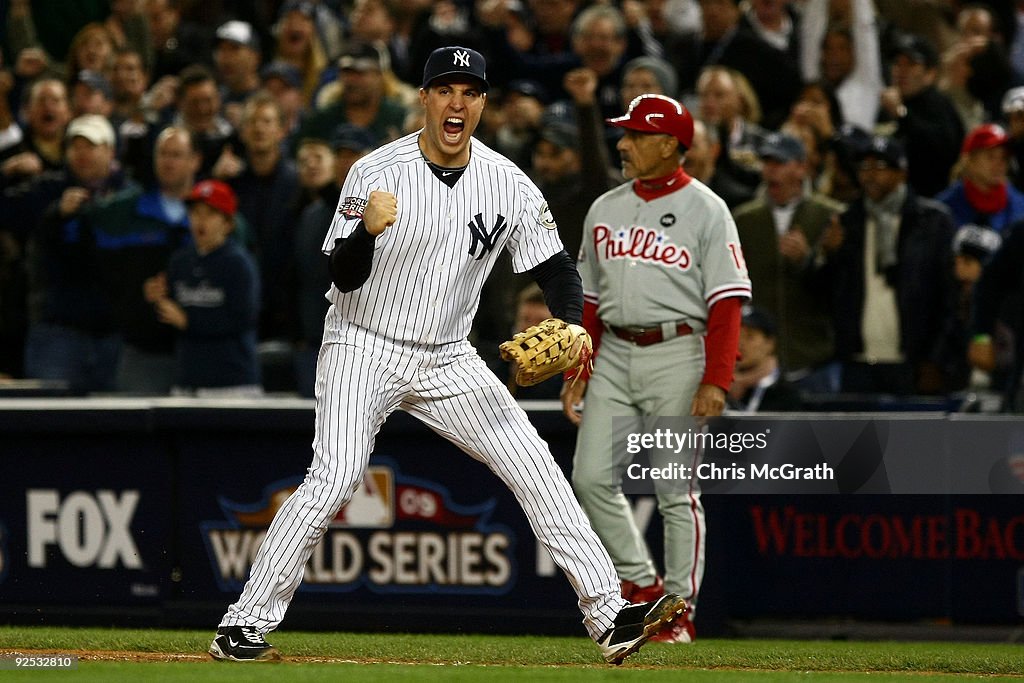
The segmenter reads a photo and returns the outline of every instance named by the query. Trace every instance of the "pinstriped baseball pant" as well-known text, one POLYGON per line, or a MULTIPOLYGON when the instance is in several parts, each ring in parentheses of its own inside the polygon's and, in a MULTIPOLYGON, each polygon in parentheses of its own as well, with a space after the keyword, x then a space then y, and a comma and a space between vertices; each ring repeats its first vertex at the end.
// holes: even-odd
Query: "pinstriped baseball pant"
MULTIPOLYGON (((630 506, 621 489, 621 482, 630 457, 623 448, 613 448, 613 444, 625 445, 625 434, 613 434, 613 418, 649 416, 661 417, 688 416, 705 365, 703 339, 698 334, 679 337, 641 348, 605 333, 585 397, 585 405, 573 462, 573 486, 595 529, 609 551, 620 578, 645 586, 655 581, 656 568, 643 536, 634 522, 630 506)), ((678 593, 689 602, 695 602, 703 576, 705 543, 705 520, 699 492, 670 487, 670 491, 657 491, 658 507, 663 519, 665 556, 664 577, 666 591, 678 593)), ((618 420, 615 425, 628 429, 630 420, 618 420)))
POLYGON ((568 578, 577 595, 588 633, 596 639, 607 629, 624 604, 613 565, 547 447, 523 411, 467 341, 441 346, 413 348, 350 325, 344 332, 341 343, 324 343, 319 356, 316 389, 317 403, 313 461, 302 484, 279 509, 256 556, 248 580, 238 601, 229 607, 220 626, 249 625, 268 633, 279 625, 301 581, 306 562, 339 508, 348 501, 364 475, 375 437, 388 414, 401 407, 474 458, 486 464, 513 492, 525 513, 533 531, 568 578))

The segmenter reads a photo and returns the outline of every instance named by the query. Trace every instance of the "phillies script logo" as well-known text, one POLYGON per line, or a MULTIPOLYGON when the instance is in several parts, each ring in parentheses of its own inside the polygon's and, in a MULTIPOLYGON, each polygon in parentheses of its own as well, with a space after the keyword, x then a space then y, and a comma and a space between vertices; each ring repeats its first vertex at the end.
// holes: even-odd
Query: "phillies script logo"
MULTIPOLYGON (((309 590, 345 592, 365 587, 374 592, 503 594, 512 588, 515 575, 513 555, 514 538, 506 527, 488 522, 496 503, 493 498, 470 506, 455 503, 446 489, 435 482, 402 476, 393 465, 370 466, 352 498, 336 514, 305 567, 303 587, 309 590)), ((205 522, 200 525, 216 580, 223 591, 235 592, 241 588, 274 515, 299 485, 297 479, 270 484, 258 501, 249 504, 218 498, 225 519, 205 522)))
POLYGON ((749 509, 756 546, 760 555, 767 557, 869 559, 964 560, 1005 560, 1024 561, 1024 515, 1005 518, 983 516, 978 510, 958 507, 949 514, 844 513, 839 514, 799 511, 793 506, 775 507, 755 505, 749 509))
POLYGON ((668 268, 677 268, 683 271, 688 271, 692 263, 691 254, 686 248, 670 242, 664 231, 651 229, 641 226, 634 226, 628 229, 623 228, 613 231, 609 226, 598 224, 595 228, 594 237, 595 251, 598 257, 606 260, 623 259, 637 260, 668 268))

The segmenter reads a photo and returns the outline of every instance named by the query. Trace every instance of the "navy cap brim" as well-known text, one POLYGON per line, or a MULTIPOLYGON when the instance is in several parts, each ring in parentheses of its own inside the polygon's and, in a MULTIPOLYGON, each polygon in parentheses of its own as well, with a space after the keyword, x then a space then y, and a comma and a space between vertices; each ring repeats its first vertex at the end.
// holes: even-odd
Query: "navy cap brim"
POLYGON ((425 89, 429 88, 431 84, 441 79, 448 78, 455 80, 453 77, 457 77, 465 79, 471 79, 481 84, 481 92, 486 92, 490 89, 488 82, 477 75, 463 70, 452 70, 435 75, 427 82, 423 83, 421 87, 425 89))

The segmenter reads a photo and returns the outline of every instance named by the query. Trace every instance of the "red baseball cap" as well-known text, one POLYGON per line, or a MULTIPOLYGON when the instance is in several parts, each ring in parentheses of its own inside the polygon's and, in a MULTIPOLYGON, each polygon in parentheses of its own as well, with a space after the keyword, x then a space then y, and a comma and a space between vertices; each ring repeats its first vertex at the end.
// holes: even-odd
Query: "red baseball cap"
POLYGON ((694 128, 693 118, 686 108, 676 100, 666 96, 655 94, 645 94, 637 97, 631 102, 625 115, 605 120, 610 125, 646 133, 665 134, 675 137, 685 149, 689 149, 692 143, 694 128))
POLYGON ((223 213, 229 217, 233 217, 237 210, 238 199, 230 186, 220 180, 205 180, 195 184, 185 202, 192 203, 199 202, 207 205, 223 213))
POLYGON ((962 153, 966 154, 977 150, 997 147, 1008 144, 1009 138, 1007 133, 1004 128, 996 124, 988 123, 976 127, 970 131, 963 141, 962 148, 962 153))

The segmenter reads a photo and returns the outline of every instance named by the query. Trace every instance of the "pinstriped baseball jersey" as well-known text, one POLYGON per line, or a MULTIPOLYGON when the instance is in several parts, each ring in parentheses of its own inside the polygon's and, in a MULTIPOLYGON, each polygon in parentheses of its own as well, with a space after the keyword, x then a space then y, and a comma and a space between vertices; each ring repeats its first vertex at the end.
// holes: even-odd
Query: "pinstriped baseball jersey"
POLYGON ((514 270, 519 273, 533 268, 563 249, 556 226, 538 187, 514 164, 474 138, 471 142, 470 162, 458 182, 451 188, 435 176, 420 152, 417 132, 384 146, 356 162, 346 179, 335 216, 322 248, 329 255, 337 238, 349 236, 358 224, 367 197, 375 189, 391 192, 398 198, 398 221, 376 238, 370 278, 357 290, 344 294, 332 286, 327 295, 334 305, 327 317, 324 342, 335 341, 340 319, 400 341, 430 344, 450 343, 467 338, 478 305, 482 286, 503 247, 510 250, 514 270))
POLYGON ((647 326, 663 322, 685 320, 698 333, 705 332, 709 307, 721 299, 734 296, 750 298, 751 287, 742 255, 736 226, 724 202, 699 181, 693 179, 682 189, 647 202, 637 195, 629 182, 604 194, 595 201, 586 218, 578 266, 582 278, 585 300, 598 305, 598 315, 603 322, 616 326, 647 326))

